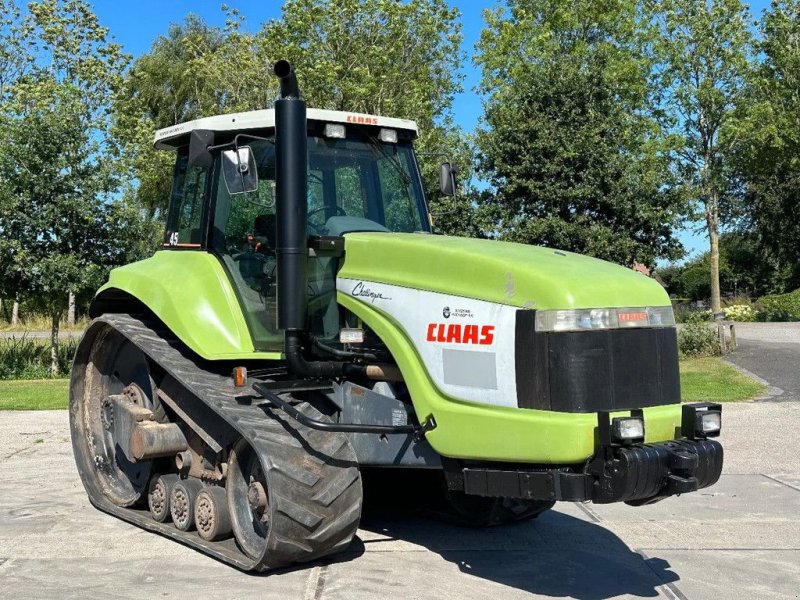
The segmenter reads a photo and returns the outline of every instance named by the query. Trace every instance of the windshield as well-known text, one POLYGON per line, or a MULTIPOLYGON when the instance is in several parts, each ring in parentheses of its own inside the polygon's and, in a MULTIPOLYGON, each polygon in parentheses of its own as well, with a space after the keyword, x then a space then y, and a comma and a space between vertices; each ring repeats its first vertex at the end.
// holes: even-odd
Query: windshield
POLYGON ((309 227, 322 234, 339 235, 347 231, 382 230, 397 232, 413 232, 427 229, 423 224, 423 201, 410 144, 384 144, 365 134, 341 139, 313 137, 309 139, 309 164, 308 183, 309 227))

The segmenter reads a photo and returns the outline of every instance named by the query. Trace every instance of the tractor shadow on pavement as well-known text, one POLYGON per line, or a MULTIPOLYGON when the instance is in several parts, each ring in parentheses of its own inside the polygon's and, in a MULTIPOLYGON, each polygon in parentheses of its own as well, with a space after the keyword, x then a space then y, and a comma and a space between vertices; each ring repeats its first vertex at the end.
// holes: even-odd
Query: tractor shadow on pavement
MULTIPOLYGON (((553 597, 571 597, 583 600, 601 600, 622 595, 657 597, 660 588, 680 579, 664 559, 647 557, 632 550, 616 535, 593 520, 592 516, 578 504, 560 503, 537 518, 526 522, 479 529, 453 525, 430 517, 429 504, 421 496, 432 497, 431 488, 424 492, 419 472, 404 480, 396 475, 391 482, 383 478, 377 486, 367 481, 365 504, 359 537, 355 542, 359 554, 388 549, 411 552, 427 549, 458 567, 462 573, 536 594, 553 597)), ((421 577, 432 580, 451 571, 448 565, 427 562, 421 577)))
MULTIPOLYGON (((362 531, 373 535, 362 535, 362 541, 366 553, 390 539, 397 542, 421 546, 439 555, 445 560, 456 565, 462 573, 516 588, 531 593, 554 597, 569 597, 585 600, 601 600, 622 595, 653 597, 659 596, 658 587, 680 580, 666 561, 658 558, 648 558, 631 550, 620 538, 598 524, 559 512, 558 504, 556 509, 546 512, 533 521, 484 529, 467 529, 425 518, 388 514, 365 516, 361 524, 362 531)), ((428 576, 436 578, 435 569, 428 576)))

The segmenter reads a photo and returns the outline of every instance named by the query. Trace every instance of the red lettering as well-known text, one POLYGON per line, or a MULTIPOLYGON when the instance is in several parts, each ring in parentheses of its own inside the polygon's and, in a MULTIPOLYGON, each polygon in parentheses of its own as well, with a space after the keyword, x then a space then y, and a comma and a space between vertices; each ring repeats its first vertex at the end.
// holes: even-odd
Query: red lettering
POLYGON ((464 325, 457 323, 430 323, 427 325, 426 340, 430 342, 484 345, 492 345, 494 340, 495 325, 485 325, 481 326, 472 324, 464 325))
POLYGON ((466 325, 464 329, 463 342, 464 343, 478 344, 478 325, 466 325))
POLYGON ((447 343, 461 343, 461 326, 457 324, 452 324, 452 323, 448 325, 447 334, 447 343))
POLYGON ((428 326, 427 331, 427 341, 431 342, 435 342, 434 331, 436 324, 431 322, 428 326))
POLYGON ((637 321, 647 321, 647 314, 644 312, 638 312, 636 313, 619 313, 618 316, 619 320, 624 322, 637 321))

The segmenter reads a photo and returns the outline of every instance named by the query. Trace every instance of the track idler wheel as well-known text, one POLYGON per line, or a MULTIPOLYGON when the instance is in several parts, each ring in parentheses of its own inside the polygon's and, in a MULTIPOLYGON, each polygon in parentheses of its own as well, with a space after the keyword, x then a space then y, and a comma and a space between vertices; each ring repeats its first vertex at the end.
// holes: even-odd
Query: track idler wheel
POLYGON ((224 539, 230 536, 232 530, 225 489, 217 486, 208 486, 198 494, 195 506, 195 522, 199 536, 208 541, 216 541, 224 539))
POLYGON ((173 488, 170 498, 170 513, 174 524, 176 528, 182 531, 190 531, 195 525, 195 508, 198 496, 203 489, 203 485, 198 479, 187 479, 176 482, 173 488))
POLYGON ((162 474, 153 476, 150 481, 148 492, 148 505, 152 516, 155 521, 163 523, 167 521, 171 518, 170 507, 170 501, 174 485, 180 480, 176 474, 162 474))

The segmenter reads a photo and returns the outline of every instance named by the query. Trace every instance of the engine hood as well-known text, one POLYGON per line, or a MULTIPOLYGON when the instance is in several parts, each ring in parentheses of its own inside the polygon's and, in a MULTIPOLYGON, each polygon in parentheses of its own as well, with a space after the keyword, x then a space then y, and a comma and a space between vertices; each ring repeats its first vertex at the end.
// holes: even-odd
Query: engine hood
POLYGON ((424 234, 382 233, 350 233, 345 235, 345 257, 338 275, 342 278, 388 284, 464 297, 518 307, 544 310, 578 308, 659 306, 671 305, 664 289, 656 281, 630 269, 608 262, 568 252, 515 243, 424 234))

